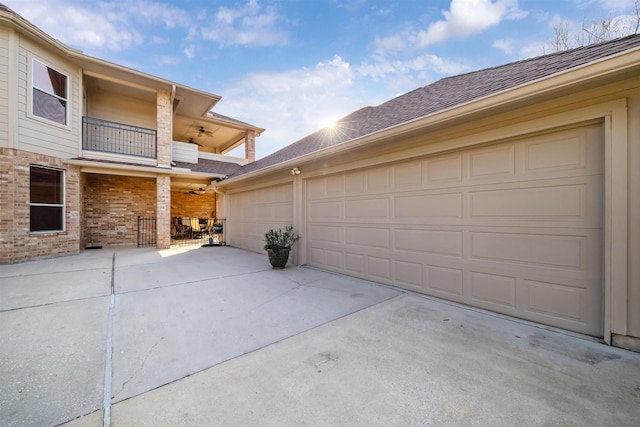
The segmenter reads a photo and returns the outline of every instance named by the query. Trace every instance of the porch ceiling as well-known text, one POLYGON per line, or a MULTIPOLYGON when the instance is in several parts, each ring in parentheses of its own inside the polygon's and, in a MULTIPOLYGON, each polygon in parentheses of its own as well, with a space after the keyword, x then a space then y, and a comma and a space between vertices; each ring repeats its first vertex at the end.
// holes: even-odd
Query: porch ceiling
POLYGON ((191 190, 198 192, 202 189, 207 193, 213 193, 213 189, 211 187, 211 178, 199 178, 195 177, 183 178, 179 178, 173 177, 171 180, 171 190, 181 192, 187 193, 191 190))
POLYGON ((200 151, 223 154, 241 144, 244 140, 245 134, 245 130, 222 125, 211 119, 176 115, 174 117, 173 138, 175 141, 188 142, 192 139, 194 143, 198 144, 200 151), (202 127, 205 132, 200 132, 202 127))

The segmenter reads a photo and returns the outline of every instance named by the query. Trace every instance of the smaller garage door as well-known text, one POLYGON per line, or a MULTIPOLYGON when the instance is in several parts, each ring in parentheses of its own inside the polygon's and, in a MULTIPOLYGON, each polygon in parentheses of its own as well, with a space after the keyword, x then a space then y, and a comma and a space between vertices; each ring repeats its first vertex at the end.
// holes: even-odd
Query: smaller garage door
POLYGON ((264 244, 264 235, 270 228, 280 228, 293 223, 293 206, 292 183, 288 183, 265 188, 232 194, 227 197, 230 205, 230 216, 233 220, 227 223, 231 227, 229 232, 230 244, 236 247, 262 253, 264 244))
POLYGON ((598 336, 602 336, 602 244, 603 130, 601 125, 593 125, 529 138, 309 180, 306 186, 307 254, 310 265, 360 277, 571 330, 598 336))

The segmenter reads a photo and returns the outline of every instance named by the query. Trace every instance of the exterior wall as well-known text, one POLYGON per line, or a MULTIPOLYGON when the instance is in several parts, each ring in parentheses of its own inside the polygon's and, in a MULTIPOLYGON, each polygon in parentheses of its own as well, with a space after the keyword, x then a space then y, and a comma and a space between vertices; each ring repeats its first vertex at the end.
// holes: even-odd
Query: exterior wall
POLYGON ((172 141, 172 160, 193 163, 198 163, 198 146, 194 144, 172 141))
POLYGON ((168 175, 158 175, 156 178, 156 213, 156 247, 160 249, 168 249, 171 245, 170 226, 171 187, 170 189, 171 179, 168 175))
MULTIPOLYGON (((264 235, 269 229, 283 228, 287 225, 293 224, 293 184, 289 183, 282 183, 269 187, 230 194, 227 197, 229 218, 233 219, 227 225, 229 232, 227 236, 228 242, 233 246, 256 252, 264 252, 264 235)), ((295 247, 291 259, 295 261, 295 247)))
POLYGON ((155 102, 149 102, 119 94, 98 90, 90 90, 86 97, 86 104, 87 106, 86 115, 91 117, 151 129, 156 129, 156 106, 155 102))
POLYGON ((9 74, 10 45, 10 32, 5 28, 0 28, 0 147, 4 147, 9 148, 9 74))
POLYGON ((40 154, 32 153, 11 149, 0 148, 0 262, 4 263, 21 261, 29 259, 79 253, 80 249, 80 174, 78 168, 65 165, 60 159, 40 154), (65 231, 61 232, 41 233, 33 233, 29 232, 30 224, 29 202, 30 192, 29 175, 30 165, 35 165, 65 170, 65 231))
POLYGON ((86 174, 86 188, 84 196, 84 215, 85 219, 84 228, 85 237, 84 246, 96 245, 111 246, 128 246, 137 244, 137 216, 156 216, 156 180, 152 178, 134 177, 94 174, 86 174))
POLYGON ((209 192, 202 195, 195 195, 187 194, 183 191, 171 191, 171 218, 178 216, 183 217, 212 217, 216 215, 216 195, 209 192))
POLYGON ((81 72, 79 68, 60 57, 42 49, 26 38, 20 37, 18 56, 17 122, 18 122, 15 148, 60 158, 70 158, 80 156, 81 148, 81 99, 80 92, 81 72), (67 75, 69 79, 70 88, 69 107, 69 126, 63 126, 32 116, 30 112, 31 94, 31 64, 33 57, 67 75))
MULTIPOLYGON (((628 98, 629 136, 628 160, 628 263, 628 335, 640 338, 640 264, 637 260, 640 260, 640 90, 635 90, 628 98)), ((636 347, 640 350, 640 341, 636 347)))

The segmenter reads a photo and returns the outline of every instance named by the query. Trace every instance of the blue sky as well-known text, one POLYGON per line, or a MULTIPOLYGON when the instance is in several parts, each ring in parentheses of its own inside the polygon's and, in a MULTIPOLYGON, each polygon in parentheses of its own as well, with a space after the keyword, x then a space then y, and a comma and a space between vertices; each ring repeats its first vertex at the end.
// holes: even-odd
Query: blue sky
POLYGON ((0 0, 29 21, 62 42, 93 56, 222 96, 214 111, 268 129, 257 141, 257 157, 261 158, 351 112, 365 106, 375 105, 444 77, 502 64, 551 52, 549 43, 554 37, 553 26, 562 23, 572 30, 607 17, 618 18, 632 13, 634 0, 383 0, 208 0, 165 1, 161 0, 0 0))

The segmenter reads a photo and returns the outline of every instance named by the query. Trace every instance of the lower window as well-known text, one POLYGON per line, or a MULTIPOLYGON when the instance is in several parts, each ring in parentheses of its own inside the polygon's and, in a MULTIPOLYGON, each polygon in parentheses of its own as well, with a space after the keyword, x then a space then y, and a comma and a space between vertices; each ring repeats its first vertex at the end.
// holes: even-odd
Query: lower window
POLYGON ((36 166, 31 166, 30 171, 30 232, 59 231, 64 231, 64 171, 36 166))

